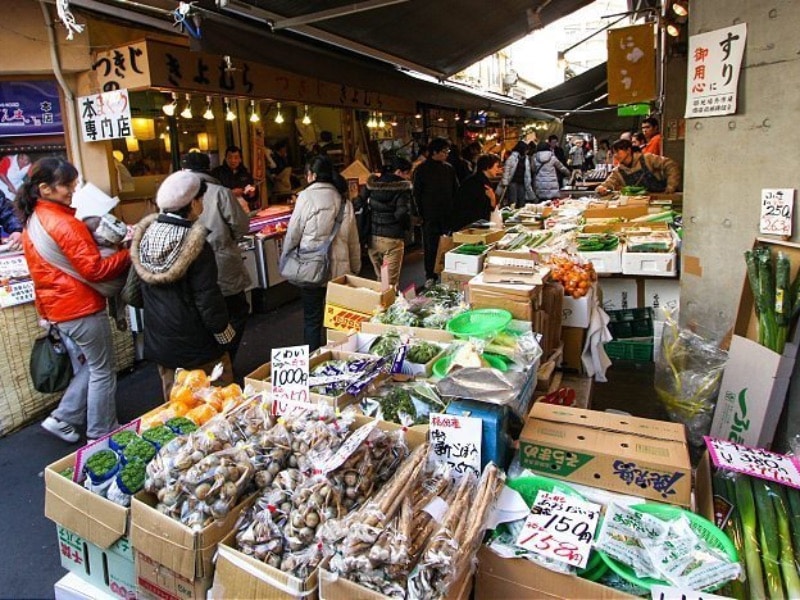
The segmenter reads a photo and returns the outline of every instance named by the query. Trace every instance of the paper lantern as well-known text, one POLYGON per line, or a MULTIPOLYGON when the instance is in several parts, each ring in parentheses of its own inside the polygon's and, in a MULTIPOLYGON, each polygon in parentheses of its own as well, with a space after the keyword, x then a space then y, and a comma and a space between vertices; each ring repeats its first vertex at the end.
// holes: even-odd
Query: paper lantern
POLYGON ((209 136, 207 132, 201 132, 197 134, 197 145, 199 149, 203 152, 207 152, 209 148, 209 136))
POLYGON ((153 119, 143 118, 132 118, 131 121, 133 136, 139 140, 146 141, 155 139, 156 135, 155 130, 155 122, 153 119))
POLYGON ((138 139, 134 137, 130 136, 125 138, 126 145, 128 152, 139 152, 139 146, 138 139))

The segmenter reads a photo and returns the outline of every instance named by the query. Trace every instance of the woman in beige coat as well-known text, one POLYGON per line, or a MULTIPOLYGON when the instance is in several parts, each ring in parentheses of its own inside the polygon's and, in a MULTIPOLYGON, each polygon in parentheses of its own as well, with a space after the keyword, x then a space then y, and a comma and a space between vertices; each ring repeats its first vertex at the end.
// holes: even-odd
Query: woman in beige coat
MULTIPOLYGON (((346 189, 345 181, 336 172, 330 159, 324 155, 314 156, 306 166, 306 179, 309 186, 300 193, 290 220, 283 248, 284 255, 298 248, 302 251, 311 251, 323 245, 331 235, 342 202, 345 202, 343 220, 330 248, 330 276, 335 278, 348 273, 359 273, 361 269, 361 251, 352 203, 342 194, 346 189)), ((323 326, 326 286, 300 288, 304 314, 304 341, 312 352, 320 347, 323 326)))

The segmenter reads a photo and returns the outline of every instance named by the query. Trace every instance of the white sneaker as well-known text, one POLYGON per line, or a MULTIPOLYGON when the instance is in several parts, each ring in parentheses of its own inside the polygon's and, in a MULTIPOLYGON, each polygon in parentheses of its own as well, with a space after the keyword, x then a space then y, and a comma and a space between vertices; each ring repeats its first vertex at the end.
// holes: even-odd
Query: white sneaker
POLYGON ((41 426, 50 433, 68 443, 75 443, 80 439, 80 435, 72 425, 66 422, 59 420, 53 416, 49 416, 42 422, 41 426))

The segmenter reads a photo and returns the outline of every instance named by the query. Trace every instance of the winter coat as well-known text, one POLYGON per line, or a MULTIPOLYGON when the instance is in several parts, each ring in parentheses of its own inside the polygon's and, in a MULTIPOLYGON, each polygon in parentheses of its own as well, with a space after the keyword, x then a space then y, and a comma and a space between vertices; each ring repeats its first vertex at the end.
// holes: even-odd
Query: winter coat
POLYGON ((614 169, 602 185, 611 190, 619 190, 628 185, 639 185, 638 178, 645 176, 641 164, 642 160, 649 171, 660 181, 665 182, 666 186, 664 193, 674 193, 680 188, 681 178, 680 166, 674 161, 666 157, 650 154, 642 154, 634 151, 632 167, 626 167, 619 165, 614 169), (630 183, 626 183, 626 178, 630 180, 630 183))
POLYGON ((577 145, 572 145, 569 151, 569 162, 570 166, 576 169, 579 168, 583 168, 585 159, 584 155, 584 151, 582 147, 577 145))
POLYGON ((536 196, 539 200, 547 200, 559 197, 560 188, 557 171, 569 176, 569 171, 555 156, 553 152, 548 150, 536 152, 533 165, 534 177, 534 189, 536 196))
POLYGON ((357 201, 356 211, 362 205, 368 201, 371 208, 371 222, 370 235, 398 239, 404 239, 410 224, 412 196, 412 182, 393 174, 387 173, 377 177, 370 175, 364 188, 357 201))
MULTIPOLYGON (((223 186, 230 189, 243 188, 249 185, 254 185, 254 179, 246 167, 242 164, 234 172, 225 162, 211 171, 210 175, 217 180, 223 186)), ((258 189, 257 187, 251 195, 244 197, 252 208, 256 208, 260 205, 259 200, 258 189)))
POLYGON ((491 185, 484 172, 474 174, 466 179, 459 190, 452 217, 451 225, 452 231, 457 231, 478 220, 489 220, 492 212, 491 202, 487 194, 486 187, 491 185))
MULTIPOLYGON (((87 281, 96 282, 108 281, 124 274, 130 263, 128 250, 121 250, 106 259, 102 257, 96 243, 86 225, 74 217, 75 210, 67 206, 50 201, 40 200, 36 203, 35 213, 44 228, 70 262, 77 273, 87 281)), ((73 320, 99 312, 106 307, 106 298, 89 285, 76 279, 47 262, 39 255, 25 230, 22 237, 25 257, 34 284, 36 309, 41 317, 56 323, 73 320)))
POLYGON ((459 185, 455 170, 449 163, 432 159, 428 159, 419 165, 414 172, 413 181, 413 191, 417 207, 423 220, 435 222, 446 222, 449 218, 459 185))
POLYGON ((208 187, 203 199, 203 211, 199 220, 209 232, 207 240, 214 251, 218 273, 218 283, 224 296, 234 295, 245 290, 251 282, 245 267, 237 241, 249 232, 249 218, 229 189, 224 187, 210 175, 197 172, 198 176, 207 182, 208 187))
POLYGON ((534 195, 531 178, 530 165, 530 161, 528 155, 521 155, 514 150, 506 159, 502 178, 496 189, 496 195, 498 200, 502 197, 505 190, 512 181, 515 172, 521 158, 525 160, 524 175, 524 184, 526 200, 534 200, 534 195))
POLYGON ((0 193, 0 227, 2 227, 6 234, 23 231, 23 227, 18 217, 11 199, 9 199, 0 193))
POLYGON ((283 246, 283 255, 299 247, 302 252, 318 249, 330 237, 342 201, 346 202, 341 226, 334 239, 330 251, 330 266, 332 279, 348 273, 358 274, 361 269, 361 251, 352 203, 343 197, 332 183, 314 182, 299 194, 290 219, 283 246))
POLYGON ((136 226, 131 249, 131 259, 142 283, 141 288, 144 305, 144 356, 166 368, 195 368, 220 358, 225 352, 223 345, 232 341, 234 332, 229 323, 229 316, 224 298, 217 283, 217 269, 213 250, 206 240, 207 230, 199 221, 193 222, 172 215, 155 214, 144 217, 136 226))

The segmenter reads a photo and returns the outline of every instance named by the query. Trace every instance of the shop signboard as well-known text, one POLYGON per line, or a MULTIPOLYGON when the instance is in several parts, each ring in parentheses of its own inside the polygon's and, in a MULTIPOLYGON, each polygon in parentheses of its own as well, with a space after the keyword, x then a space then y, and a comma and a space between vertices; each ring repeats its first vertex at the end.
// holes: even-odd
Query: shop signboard
POLYGON ((688 61, 687 82, 686 118, 718 116, 736 113, 737 104, 737 89, 743 54, 746 42, 747 26, 743 23, 701 34, 690 36, 688 61))
POLYGON ((57 85, 55 81, 45 80, 26 80, 24 81, 0 81, 0 137, 52 135, 63 135, 64 129, 57 85))
POLYGON ((121 89, 77 98, 81 122, 82 138, 84 142, 91 142, 130 137, 132 134, 130 100, 127 90, 121 89))
POLYGON ((608 103, 613 104, 627 104, 648 102, 657 96, 655 70, 655 42, 654 25, 649 23, 609 30, 607 43, 608 55, 607 71, 608 75, 608 103))

